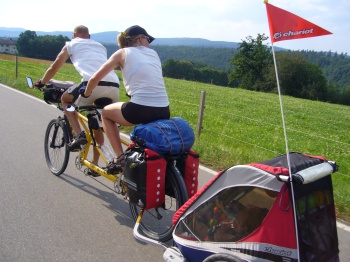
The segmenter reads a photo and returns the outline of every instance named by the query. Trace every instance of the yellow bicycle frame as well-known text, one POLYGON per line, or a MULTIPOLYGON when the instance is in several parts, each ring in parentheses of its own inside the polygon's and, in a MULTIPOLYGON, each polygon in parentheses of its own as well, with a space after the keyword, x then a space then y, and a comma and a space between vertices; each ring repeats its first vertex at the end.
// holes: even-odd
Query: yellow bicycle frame
MULTIPOLYGON (((93 164, 91 161, 87 160, 88 152, 89 154, 90 146, 94 144, 93 143, 92 135, 88 126, 88 118, 79 112, 77 112, 78 114, 78 119, 80 124, 84 130, 86 134, 87 141, 88 141, 84 149, 79 152, 80 160, 82 165, 85 166, 90 169, 115 183, 118 179, 118 175, 116 174, 114 175, 108 174, 105 170, 98 166, 93 164)), ((100 147, 100 145, 96 145, 97 150, 105 164, 107 165, 108 163, 100 147)), ((121 140, 124 145, 128 145, 127 141, 123 139, 121 139, 121 140)))

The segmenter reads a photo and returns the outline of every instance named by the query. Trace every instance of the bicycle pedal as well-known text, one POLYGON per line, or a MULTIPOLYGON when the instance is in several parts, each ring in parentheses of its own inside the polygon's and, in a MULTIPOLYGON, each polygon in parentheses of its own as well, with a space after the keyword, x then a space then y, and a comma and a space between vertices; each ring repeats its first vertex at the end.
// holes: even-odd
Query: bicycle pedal
POLYGON ((82 149, 80 148, 77 148, 73 149, 69 149, 70 152, 78 152, 82 149))
POLYGON ((68 144, 69 151, 72 152, 78 152, 85 149, 86 145, 72 145, 68 144))

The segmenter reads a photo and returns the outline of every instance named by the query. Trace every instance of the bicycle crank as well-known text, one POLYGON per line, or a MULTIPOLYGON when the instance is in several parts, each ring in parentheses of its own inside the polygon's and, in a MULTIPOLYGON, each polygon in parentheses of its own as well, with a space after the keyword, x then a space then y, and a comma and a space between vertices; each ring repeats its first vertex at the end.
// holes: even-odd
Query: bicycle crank
POLYGON ((75 160, 75 164, 77 169, 80 170, 81 170, 82 166, 82 162, 80 156, 78 155, 75 160))
POLYGON ((114 183, 115 192, 118 194, 120 194, 125 195, 124 184, 122 180, 122 178, 123 174, 121 172, 118 176, 118 177, 114 183))

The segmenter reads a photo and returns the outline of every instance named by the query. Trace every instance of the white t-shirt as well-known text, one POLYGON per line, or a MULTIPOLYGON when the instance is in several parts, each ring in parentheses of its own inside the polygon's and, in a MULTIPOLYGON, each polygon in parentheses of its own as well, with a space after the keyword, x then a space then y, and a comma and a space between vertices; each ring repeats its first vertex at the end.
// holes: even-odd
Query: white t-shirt
MULTIPOLYGON (((91 77, 107 60, 107 51, 105 47, 101 44, 91 39, 75 38, 70 41, 66 43, 68 53, 73 64, 76 69, 82 77, 82 81, 88 81, 91 77)), ((103 81, 114 82, 119 84, 119 79, 115 72, 111 71, 101 80, 103 81)))
POLYGON ((130 47, 124 48, 126 54, 126 58, 124 63, 124 67, 122 71, 124 83, 127 94, 131 96, 131 102, 141 105, 157 107, 165 107, 169 105, 169 102, 163 77, 161 63, 158 54, 151 48, 141 46, 139 47, 130 47))

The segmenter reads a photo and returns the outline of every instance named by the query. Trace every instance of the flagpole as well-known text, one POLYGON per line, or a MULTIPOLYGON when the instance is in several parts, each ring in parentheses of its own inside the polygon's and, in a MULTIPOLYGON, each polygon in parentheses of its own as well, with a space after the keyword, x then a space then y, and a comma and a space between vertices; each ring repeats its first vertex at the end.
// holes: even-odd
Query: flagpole
MULTIPOLYGON (((284 114, 283 103, 282 99, 281 90, 280 86, 278 73, 276 60, 274 48, 273 43, 272 46, 272 50, 274 62, 275 72, 276 74, 277 86, 279 98, 282 121, 284 133, 285 142, 286 148, 287 160, 289 171, 290 175, 291 173, 290 160, 289 154, 289 150, 287 134, 285 121, 284 114)), ((290 179, 292 179, 291 176, 290 179)))
MULTIPOLYGON (((284 114, 283 104, 281 91, 277 66, 276 57, 273 43, 274 43, 271 38, 272 51, 274 63, 277 85, 280 107, 282 122, 285 141, 287 162, 289 173, 289 179, 291 191, 291 195, 293 208, 294 223, 295 229, 295 233, 297 249, 298 261, 300 261, 300 256, 299 243, 297 222, 296 207, 293 184, 290 157, 288 141, 287 133, 284 114)), ((268 0, 264 0, 264 4, 268 4, 268 0)))
POLYGON ((291 191, 291 196, 293 205, 293 209, 294 221, 297 246, 298 261, 300 261, 299 243, 297 225, 297 218, 296 211, 295 206, 296 208, 295 202, 293 185, 292 176, 291 166, 290 159, 289 150, 287 133, 284 115, 283 103, 282 98, 281 90, 280 86, 278 73, 276 59, 273 42, 272 43, 272 49, 274 64, 276 76, 278 93, 279 97, 280 106, 282 121, 284 133, 285 142, 286 150, 287 163, 289 172, 289 176, 291 191))

